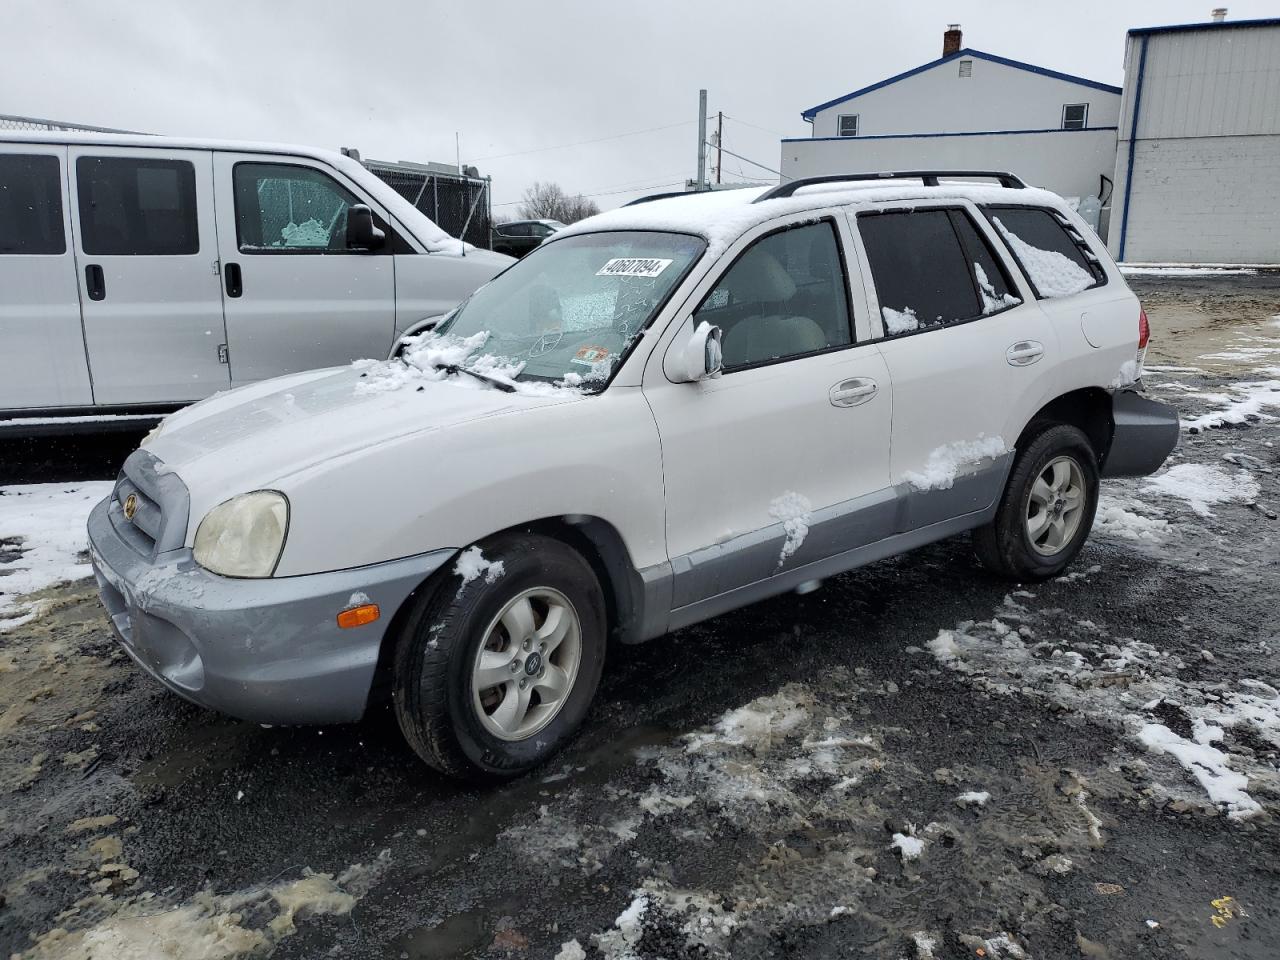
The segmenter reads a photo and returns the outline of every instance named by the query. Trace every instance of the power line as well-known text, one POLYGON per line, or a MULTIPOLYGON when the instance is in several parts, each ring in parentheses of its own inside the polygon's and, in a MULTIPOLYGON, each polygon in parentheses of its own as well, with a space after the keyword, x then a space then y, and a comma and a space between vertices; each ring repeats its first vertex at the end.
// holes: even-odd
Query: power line
POLYGON ((775 135, 781 138, 785 137, 786 135, 778 131, 739 119, 726 113, 724 118, 752 128, 775 135))
POLYGON ((597 143, 660 131, 688 125, 694 121, 687 120, 666 125, 601 137, 554 145, 535 148, 498 155, 493 155, 469 158, 473 163, 526 155, 541 152, 597 143))
MULTIPOLYGON (((780 177, 786 176, 779 171, 746 157, 733 152, 726 148, 721 147, 724 153, 760 168, 780 177)), ((709 147, 715 145, 708 142, 709 147)))

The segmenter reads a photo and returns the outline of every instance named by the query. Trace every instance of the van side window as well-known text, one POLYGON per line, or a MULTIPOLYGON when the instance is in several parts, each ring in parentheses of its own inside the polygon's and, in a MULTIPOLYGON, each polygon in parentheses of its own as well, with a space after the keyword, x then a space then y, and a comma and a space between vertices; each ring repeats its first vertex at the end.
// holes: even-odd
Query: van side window
POLYGON ((80 156, 76 165, 79 218, 84 252, 91 255, 118 256, 191 255, 199 252, 199 245, 194 166, 190 161, 142 157, 104 157, 80 156))
POLYGON ((848 345, 852 340, 845 275, 833 225, 826 221, 783 229, 759 240, 737 259, 694 313, 694 324, 705 320, 723 329, 723 361, 726 372, 848 345))
POLYGON ((361 200, 322 171, 299 165, 245 162, 235 164, 233 175, 238 249, 243 253, 347 253, 346 234, 347 210, 361 200))
POLYGON ((975 318, 983 314, 973 270, 953 223, 952 212, 944 209, 859 214, 857 222, 874 282, 887 336, 911 333, 975 318))
POLYGON ((56 156, 43 155, 0 154, 0 255, 58 255, 66 252, 59 160, 56 156))
POLYGON ((1059 214, 1044 208, 993 205, 982 208, 1001 237, 1008 245, 1039 299, 1068 296, 1106 283, 1106 275, 1101 263, 1074 225, 1059 214))

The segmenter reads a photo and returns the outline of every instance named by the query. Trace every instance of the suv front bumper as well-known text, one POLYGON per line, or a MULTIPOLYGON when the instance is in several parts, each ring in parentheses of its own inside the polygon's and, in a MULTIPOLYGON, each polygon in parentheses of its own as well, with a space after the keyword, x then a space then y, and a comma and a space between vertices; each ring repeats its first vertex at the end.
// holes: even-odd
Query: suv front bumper
POLYGON ((384 635, 394 614, 413 590, 454 555, 454 550, 442 550, 366 567, 287 578, 235 579, 214 575, 198 566, 185 546, 146 557, 120 535, 120 524, 128 525, 114 494, 94 508, 88 522, 91 560, 103 603, 126 651, 144 670, 174 692, 199 705, 258 723, 277 724, 352 722, 363 716, 384 635), (338 628, 335 617, 342 609, 370 602, 379 604, 383 616, 372 624, 350 629, 338 628))

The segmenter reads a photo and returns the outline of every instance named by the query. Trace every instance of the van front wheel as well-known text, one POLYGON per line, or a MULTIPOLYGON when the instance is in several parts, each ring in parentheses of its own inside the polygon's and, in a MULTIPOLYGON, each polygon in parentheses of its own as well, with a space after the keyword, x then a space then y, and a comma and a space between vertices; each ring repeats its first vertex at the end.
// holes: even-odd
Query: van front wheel
POLYGON ((600 588, 592 569, 579 554, 558 541, 533 534, 501 538, 463 552, 462 562, 410 614, 398 639, 394 675, 394 697, 398 722, 412 748, 431 766, 447 774, 466 779, 495 780, 516 777, 549 758, 569 740, 584 720, 599 683, 606 649, 606 614, 600 588))
POLYGON ((973 532, 973 543, 979 559, 990 571, 1016 581, 1046 580, 1061 573, 1079 554, 1092 527, 1097 506, 1099 483, 1096 456, 1086 435, 1075 426, 1062 424, 1046 426, 1017 456, 993 522, 973 532))

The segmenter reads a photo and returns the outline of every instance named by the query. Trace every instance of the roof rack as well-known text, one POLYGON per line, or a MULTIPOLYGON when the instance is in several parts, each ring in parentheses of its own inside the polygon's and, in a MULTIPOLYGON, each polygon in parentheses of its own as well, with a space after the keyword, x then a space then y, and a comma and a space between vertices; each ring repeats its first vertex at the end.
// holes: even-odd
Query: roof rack
POLYGON ((641 204, 653 201, 677 197, 697 195, 696 194, 709 191, 670 191, 641 197, 628 202, 622 206, 627 207, 641 204))
POLYGON ((839 174, 798 178, 771 188, 756 198, 752 203, 759 203, 771 199, 789 197, 802 187, 832 183, 872 181, 896 179, 920 179, 924 186, 937 187, 941 177, 954 178, 981 178, 998 180, 1001 187, 1015 189, 1025 188, 1025 183, 1017 176, 1009 172, 966 170, 914 170, 909 171, 839 174))

